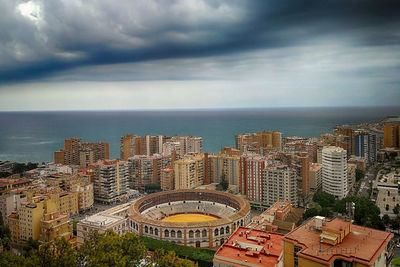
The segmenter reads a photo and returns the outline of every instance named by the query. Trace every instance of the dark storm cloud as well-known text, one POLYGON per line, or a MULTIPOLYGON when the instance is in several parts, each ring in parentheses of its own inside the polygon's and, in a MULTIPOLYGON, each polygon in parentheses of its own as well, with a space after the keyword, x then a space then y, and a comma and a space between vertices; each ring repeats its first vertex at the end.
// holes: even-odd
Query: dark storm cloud
POLYGON ((324 38, 349 40, 353 46, 385 46, 398 45, 400 41, 400 1, 362 1, 358 0, 332 1, 311 0, 307 1, 269 1, 265 0, 255 1, 185 1, 81 1, 77 0, 63 1, 37 1, 23 2, 0 0, 0 7, 4 15, 0 16, 0 83, 14 82, 48 77, 55 73, 80 67, 175 58, 195 58, 261 49, 295 46, 324 38))

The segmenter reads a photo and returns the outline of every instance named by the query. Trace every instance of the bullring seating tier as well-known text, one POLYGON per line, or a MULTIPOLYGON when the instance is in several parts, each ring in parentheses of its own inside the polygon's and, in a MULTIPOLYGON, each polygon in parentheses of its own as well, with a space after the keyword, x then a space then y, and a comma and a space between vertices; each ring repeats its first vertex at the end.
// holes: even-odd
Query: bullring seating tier
POLYGON ((167 217, 179 214, 197 213, 202 214, 209 215, 217 218, 221 218, 228 217, 238 212, 237 210, 229 206, 222 204, 213 202, 205 201, 177 201, 173 202, 165 203, 155 206, 143 211, 141 214, 151 219, 156 220, 161 220, 167 217))

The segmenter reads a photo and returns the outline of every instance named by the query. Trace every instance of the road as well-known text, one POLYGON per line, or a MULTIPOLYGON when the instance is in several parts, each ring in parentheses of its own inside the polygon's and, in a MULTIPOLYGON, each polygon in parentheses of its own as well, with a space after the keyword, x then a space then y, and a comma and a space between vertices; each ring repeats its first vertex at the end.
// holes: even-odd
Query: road
POLYGON ((371 186, 376 177, 375 178, 374 171, 374 166, 371 166, 366 173, 364 179, 362 179, 361 184, 359 190, 357 194, 364 197, 369 198, 371 197, 368 189, 372 187, 371 186))

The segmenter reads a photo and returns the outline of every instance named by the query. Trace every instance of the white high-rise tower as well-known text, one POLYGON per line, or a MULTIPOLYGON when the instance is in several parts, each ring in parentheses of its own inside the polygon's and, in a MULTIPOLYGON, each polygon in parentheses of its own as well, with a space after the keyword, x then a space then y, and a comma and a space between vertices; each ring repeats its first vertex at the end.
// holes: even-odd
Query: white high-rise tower
POLYGON ((323 148, 322 153, 322 187, 324 191, 335 196, 340 199, 345 198, 348 192, 347 169, 347 151, 339 147, 331 146, 323 148))

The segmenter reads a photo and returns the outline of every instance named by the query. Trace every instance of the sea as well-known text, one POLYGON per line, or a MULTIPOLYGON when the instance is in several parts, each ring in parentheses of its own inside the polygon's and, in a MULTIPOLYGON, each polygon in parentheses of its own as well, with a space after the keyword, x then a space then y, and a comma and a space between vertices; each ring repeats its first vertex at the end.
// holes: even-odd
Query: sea
POLYGON ((224 146, 234 147, 235 143, 234 135, 268 130, 281 131, 284 137, 291 136, 316 137, 323 133, 330 133, 337 124, 344 124, 377 121, 391 115, 400 115, 400 107, 334 107, 300 108, 225 109, 191 110, 115 111, 54 111, 32 112, 0 112, 0 161, 6 160, 18 162, 52 162, 54 151, 63 148, 63 140, 72 137, 81 137, 84 142, 91 142, 104 141, 110 143, 110 158, 119 158, 120 139, 124 134, 131 133, 141 136, 146 135, 188 135, 201 136, 203 140, 203 148, 205 152, 216 153, 224 146))

